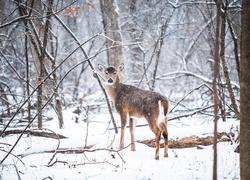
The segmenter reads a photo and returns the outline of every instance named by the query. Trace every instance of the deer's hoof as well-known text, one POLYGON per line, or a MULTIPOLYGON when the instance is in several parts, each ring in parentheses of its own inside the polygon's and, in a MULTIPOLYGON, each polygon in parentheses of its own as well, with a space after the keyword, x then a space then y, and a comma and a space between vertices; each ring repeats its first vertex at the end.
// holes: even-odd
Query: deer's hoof
POLYGON ((159 160, 159 156, 157 156, 156 155, 155 160, 159 160))
POLYGON ((131 148, 131 151, 135 152, 137 150, 135 148, 131 148))
POLYGON ((168 156, 168 154, 166 154, 163 156, 167 158, 168 156))

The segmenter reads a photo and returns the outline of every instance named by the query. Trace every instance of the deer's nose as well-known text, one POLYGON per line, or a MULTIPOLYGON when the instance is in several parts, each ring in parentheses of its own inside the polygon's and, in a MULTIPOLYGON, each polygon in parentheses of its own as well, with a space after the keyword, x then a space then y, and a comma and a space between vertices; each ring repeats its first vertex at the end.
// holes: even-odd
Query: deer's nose
POLYGON ((108 83, 113 83, 113 79, 111 78, 109 78, 108 81, 108 83))

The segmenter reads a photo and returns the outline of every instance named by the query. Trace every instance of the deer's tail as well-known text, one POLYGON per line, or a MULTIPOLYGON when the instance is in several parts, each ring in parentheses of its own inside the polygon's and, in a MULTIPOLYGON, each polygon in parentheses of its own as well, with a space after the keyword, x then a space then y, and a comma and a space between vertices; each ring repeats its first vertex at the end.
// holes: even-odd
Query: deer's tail
POLYGON ((159 100, 158 103, 159 107, 158 110, 159 108, 158 123, 158 127, 161 131, 162 132, 166 131, 168 118, 167 115, 168 117, 169 109, 170 109, 169 106, 170 106, 168 101, 159 100))

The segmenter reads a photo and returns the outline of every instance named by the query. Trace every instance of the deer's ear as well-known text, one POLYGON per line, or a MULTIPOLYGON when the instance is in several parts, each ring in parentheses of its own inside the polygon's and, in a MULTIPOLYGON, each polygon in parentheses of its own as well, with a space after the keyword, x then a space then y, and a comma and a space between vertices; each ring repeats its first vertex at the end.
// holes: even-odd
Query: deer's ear
POLYGON ((122 65, 119 65, 118 70, 119 68, 120 73, 124 68, 124 63, 120 64, 122 65))
POLYGON ((98 69, 102 72, 103 72, 105 68, 102 64, 98 64, 98 69))

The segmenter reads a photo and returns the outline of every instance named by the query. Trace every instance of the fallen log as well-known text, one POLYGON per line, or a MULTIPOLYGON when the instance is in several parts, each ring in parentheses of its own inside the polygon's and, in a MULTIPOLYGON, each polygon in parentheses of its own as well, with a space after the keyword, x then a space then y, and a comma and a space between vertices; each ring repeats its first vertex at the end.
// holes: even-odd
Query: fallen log
MULTIPOLYGON (((189 136, 191 137, 187 137, 180 139, 176 140, 170 139, 168 142, 169 148, 178 148, 176 149, 182 148, 186 148, 195 147, 199 148, 199 146, 205 146, 212 145, 214 137, 212 136, 201 137, 195 136, 189 136)), ((232 142, 232 140, 230 138, 229 133, 221 132, 223 133, 218 133, 217 142, 232 142)), ((138 142, 154 148, 156 143, 154 138, 149 140, 137 141, 138 142)), ((164 144, 162 142, 160 145, 161 149, 162 148, 164 144)))
MULTIPOLYGON (((59 134, 47 132, 40 130, 34 131, 36 130, 26 130, 24 133, 23 130, 7 130, 9 131, 5 131, 2 135, 2 137, 3 137, 14 134, 21 134, 21 133, 30 135, 34 136, 43 137, 57 139, 64 139, 68 137, 59 134)), ((2 133, 0 130, 0 134, 2 133)))

